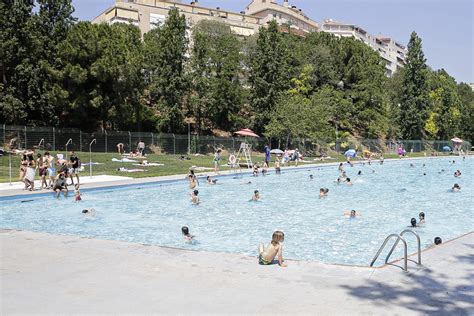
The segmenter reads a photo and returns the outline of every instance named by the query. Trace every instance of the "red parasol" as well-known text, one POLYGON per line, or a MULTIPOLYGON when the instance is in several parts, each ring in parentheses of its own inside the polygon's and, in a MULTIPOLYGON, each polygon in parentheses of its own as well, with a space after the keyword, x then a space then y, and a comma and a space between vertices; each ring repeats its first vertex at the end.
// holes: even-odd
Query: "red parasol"
POLYGON ((240 136, 249 137, 261 137, 252 131, 253 130, 248 129, 243 129, 233 133, 240 136))

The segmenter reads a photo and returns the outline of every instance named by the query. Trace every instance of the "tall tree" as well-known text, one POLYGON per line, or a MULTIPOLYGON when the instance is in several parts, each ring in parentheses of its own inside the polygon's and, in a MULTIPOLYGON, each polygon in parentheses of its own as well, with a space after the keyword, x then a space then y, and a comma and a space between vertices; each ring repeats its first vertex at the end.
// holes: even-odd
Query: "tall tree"
POLYGON ((403 80, 402 93, 400 103, 400 111, 398 121, 400 127, 401 135, 404 139, 422 139, 425 135, 424 127, 429 115, 428 112, 428 90, 427 81, 428 71, 425 58, 422 49, 422 39, 413 31, 408 45, 408 54, 406 60, 406 64, 402 71, 403 80))
MULTIPOLYGON (((158 116, 158 128, 163 131, 180 133, 184 131, 184 116, 183 99, 186 93, 187 87, 187 80, 185 70, 185 65, 187 58, 188 48, 188 44, 186 20, 184 15, 180 15, 178 9, 174 8, 169 11, 168 17, 162 26, 158 26, 156 31, 152 32, 145 37, 146 45, 150 44, 146 50, 155 59, 147 70, 150 75, 150 83, 149 87, 150 101, 156 108, 158 116)), ((149 56, 145 56, 145 60, 149 60, 149 56)))
POLYGON ((111 25, 105 24, 92 24, 88 22, 79 22, 69 32, 66 40, 61 43, 60 50, 61 67, 56 74, 63 92, 57 94, 63 96, 57 101, 67 105, 61 113, 61 119, 66 126, 81 127, 88 130, 112 127, 119 128, 130 128, 139 120, 143 119, 140 107, 140 99, 142 87, 141 61, 136 58, 140 56, 141 39, 139 29, 132 25, 119 23, 111 25))
POLYGON ((32 18, 33 1, 23 1, 5 0, 0 2, 0 78, 2 87, 0 90, 0 121, 15 124, 23 124, 27 123, 28 111, 28 84, 32 76, 32 72, 35 56, 35 44, 34 42, 35 30, 32 18))
POLYGON ((290 55, 282 39, 282 35, 279 31, 277 23, 273 21, 266 27, 261 27, 259 32, 255 49, 251 54, 251 71, 249 80, 251 85, 250 103, 255 113, 255 122, 254 127, 257 132, 262 132, 265 126, 269 121, 271 111, 273 110, 280 95, 289 87, 290 83, 291 74, 288 67, 290 55))
POLYGON ((457 85, 458 95, 460 99, 461 107, 461 117, 460 132, 460 136, 471 142, 471 144, 474 143, 474 92, 468 84, 464 83, 461 83, 457 85))
POLYGON ((202 21, 193 28, 193 46, 191 62, 189 71, 192 85, 192 95, 190 99, 191 113, 196 119, 198 133, 205 128, 218 128, 224 130, 230 130, 234 128, 234 123, 242 105, 242 90, 239 78, 241 74, 240 68, 241 64, 241 45, 237 36, 233 34, 229 26, 221 22, 209 21, 202 21))
POLYGON ((430 89, 429 96, 430 105, 428 119, 425 125, 425 130, 432 137, 443 140, 452 138, 459 132, 461 119, 461 102, 459 98, 456 81, 443 69, 430 73, 428 84, 430 89))

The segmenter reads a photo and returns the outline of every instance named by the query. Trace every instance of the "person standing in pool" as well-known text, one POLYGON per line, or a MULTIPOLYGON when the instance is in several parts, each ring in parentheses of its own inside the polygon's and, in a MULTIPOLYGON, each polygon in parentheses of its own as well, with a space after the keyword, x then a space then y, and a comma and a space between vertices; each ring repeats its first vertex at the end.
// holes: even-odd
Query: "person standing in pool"
POLYGON ((270 160, 270 150, 268 146, 266 145, 264 146, 265 156, 264 167, 269 168, 270 160))
POLYGON ((275 231, 272 236, 272 240, 265 249, 264 244, 260 244, 258 250, 258 258, 259 264, 264 265, 271 265, 276 256, 277 257, 279 266, 284 267, 288 266, 284 263, 283 254, 283 246, 282 244, 284 240, 284 233, 280 231, 275 231))
POLYGON ((258 201, 262 198, 261 197, 258 190, 255 190, 253 195, 251 199, 251 201, 258 201))
POLYGON ((217 150, 214 155, 213 161, 214 165, 214 172, 217 174, 219 174, 220 167, 221 155, 221 149, 217 149, 217 150))
POLYGON ((420 212, 419 215, 419 220, 418 225, 426 224, 425 223, 425 214, 424 212, 420 212))
POLYGON ((187 226, 183 226, 182 229, 182 234, 186 243, 192 243, 195 236, 191 235, 189 232, 189 228, 187 226))
POLYGON ((193 204, 197 204, 196 205, 200 203, 199 195, 198 197, 199 192, 198 190, 194 190, 191 194, 191 200, 193 204))

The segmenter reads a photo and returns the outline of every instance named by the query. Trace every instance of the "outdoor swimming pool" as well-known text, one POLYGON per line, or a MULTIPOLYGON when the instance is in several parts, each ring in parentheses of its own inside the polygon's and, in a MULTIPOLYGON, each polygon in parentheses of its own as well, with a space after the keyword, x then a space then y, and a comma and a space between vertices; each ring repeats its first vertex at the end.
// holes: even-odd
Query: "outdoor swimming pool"
MULTIPOLYGON (((201 204, 197 206, 190 204, 188 182, 184 179, 173 183, 157 184, 84 192, 82 202, 74 202, 73 194, 67 199, 48 196, 25 197, 18 200, 0 200, 0 228, 6 228, 73 235, 192 249, 255 255, 258 243, 268 243, 274 230, 285 231, 284 258, 319 261, 325 263, 368 265, 386 236, 391 233, 398 233, 409 226, 411 217, 418 218, 418 213, 422 211, 426 214, 426 225, 415 229, 420 234, 423 249, 431 245, 434 237, 439 236, 445 241, 472 231, 474 227, 473 184, 474 158, 469 157, 464 161, 458 157, 432 159, 388 161, 383 164, 344 166, 354 185, 350 186, 333 182, 338 176, 337 166, 323 166, 318 168, 284 169, 281 175, 272 174, 255 178, 245 173, 242 178, 222 177, 215 186, 206 185, 201 177, 199 192, 201 204), (197 236, 197 243, 192 245, 184 244, 180 230, 183 225, 189 226, 191 233, 197 236), (349 219, 342 215, 352 208, 362 213, 361 217, 349 219), (255 188, 259 190, 263 198, 261 202, 248 202, 255 188), (84 217, 80 210, 93 207, 97 213, 95 218, 84 217), (329 187, 329 196, 323 199, 318 197, 320 187, 329 187), (454 194, 449 190, 455 182, 460 184, 462 191, 454 194), (453 175, 456 169, 460 169, 463 175, 457 179, 453 175), (309 179, 310 174, 314 174, 314 180, 309 179), (357 176, 359 169, 363 175, 357 176)), ((405 235, 411 252, 415 251, 416 244, 413 236, 405 235)))

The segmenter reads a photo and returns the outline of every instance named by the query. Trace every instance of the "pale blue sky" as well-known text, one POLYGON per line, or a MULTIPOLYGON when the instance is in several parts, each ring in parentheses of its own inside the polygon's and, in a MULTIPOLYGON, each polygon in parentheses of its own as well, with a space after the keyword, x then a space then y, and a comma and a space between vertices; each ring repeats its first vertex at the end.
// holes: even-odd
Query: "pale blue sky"
MULTIPOLYGON (((429 65, 435 69, 444 68, 459 81, 468 82, 474 82, 474 23, 473 19, 474 1, 470 0, 290 0, 290 3, 301 8, 313 19, 319 22, 327 18, 359 25, 374 35, 381 34, 392 37, 406 45, 409 39, 411 31, 415 30, 423 40, 423 48, 429 65)), ((71 0, 76 9, 75 16, 82 20, 89 20, 98 15, 116 1, 112 0, 71 0)), ((208 7, 217 7, 238 12, 244 9, 251 0, 199 0, 200 5, 208 7)), ((284 0, 278 0, 281 4, 284 0)))

